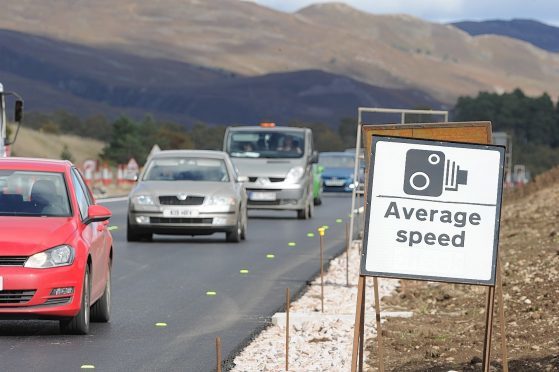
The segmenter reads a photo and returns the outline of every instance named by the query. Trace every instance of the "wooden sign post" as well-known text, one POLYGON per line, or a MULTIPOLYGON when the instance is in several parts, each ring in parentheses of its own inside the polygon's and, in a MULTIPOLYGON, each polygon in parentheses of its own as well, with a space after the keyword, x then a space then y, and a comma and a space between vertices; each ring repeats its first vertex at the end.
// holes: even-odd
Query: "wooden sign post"
POLYGON ((363 135, 369 174, 365 191, 366 205, 366 221, 358 291, 351 371, 363 370, 366 276, 373 276, 376 314, 379 370, 384 371, 380 304, 378 286, 378 277, 434 281, 487 286, 486 325, 483 359, 483 371, 489 371, 495 288, 497 284, 500 299, 501 347, 504 369, 508 371, 504 326, 503 298, 498 261, 498 239, 504 165, 504 147, 487 145, 491 142, 491 126, 489 122, 444 123, 379 126, 363 126, 363 135))

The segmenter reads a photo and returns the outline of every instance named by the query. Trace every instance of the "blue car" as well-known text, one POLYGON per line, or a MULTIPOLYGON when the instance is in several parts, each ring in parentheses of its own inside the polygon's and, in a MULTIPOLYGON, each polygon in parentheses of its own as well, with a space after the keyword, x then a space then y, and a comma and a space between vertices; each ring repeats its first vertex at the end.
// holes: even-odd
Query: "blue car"
POLYGON ((322 176, 324 188, 323 189, 324 192, 352 192, 355 187, 354 167, 355 161, 355 153, 345 152, 323 152, 319 154, 319 164, 323 166, 324 170, 322 176))

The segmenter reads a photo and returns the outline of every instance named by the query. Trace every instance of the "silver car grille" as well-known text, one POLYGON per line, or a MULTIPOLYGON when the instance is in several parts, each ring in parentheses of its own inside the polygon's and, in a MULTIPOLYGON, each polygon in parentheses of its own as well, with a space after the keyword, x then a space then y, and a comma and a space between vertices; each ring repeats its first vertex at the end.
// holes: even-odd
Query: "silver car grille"
POLYGON ((161 205, 173 205, 192 206, 203 205, 205 197, 201 196, 187 196, 183 199, 178 195, 167 195, 165 196, 159 196, 159 201, 161 205))

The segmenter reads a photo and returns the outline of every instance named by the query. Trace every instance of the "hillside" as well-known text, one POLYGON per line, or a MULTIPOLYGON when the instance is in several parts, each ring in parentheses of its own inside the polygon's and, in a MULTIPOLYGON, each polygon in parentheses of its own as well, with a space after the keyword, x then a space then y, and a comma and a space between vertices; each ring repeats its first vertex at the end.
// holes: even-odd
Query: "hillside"
POLYGON ((355 116, 357 105, 376 105, 388 107, 409 107, 426 106, 438 108, 441 104, 422 91, 376 87, 344 76, 315 70, 275 73, 252 77, 164 59, 144 57, 98 47, 89 47, 11 31, 0 30, 0 79, 5 87, 16 90, 25 98, 26 110, 48 112, 61 108, 84 117, 99 113, 114 117, 125 114, 141 118, 148 112, 159 118, 189 124, 198 121, 218 124, 255 123, 264 120, 275 120, 283 123, 296 120, 337 124, 341 118, 355 116))
POLYGON ((553 96, 559 95, 559 57, 514 39, 490 35, 474 37, 452 26, 426 22, 409 16, 381 16, 361 12, 344 5, 335 4, 315 5, 293 14, 278 12, 252 3, 235 0, 206 1, 194 0, 163 0, 156 2, 139 2, 131 0, 106 0, 88 1, 60 0, 53 2, 24 0, 3 4, 0 28, 35 34, 70 42, 131 53, 145 57, 176 61, 223 70, 246 76, 258 76, 272 73, 317 70, 345 76, 375 86, 425 91, 439 101, 450 104, 460 95, 476 93, 481 90, 494 91, 512 90, 518 86, 531 95, 546 91, 553 96))
POLYGON ((19 133, 16 141, 12 148, 13 155, 21 157, 37 157, 44 158, 59 159, 65 145, 67 145, 69 152, 72 154, 75 165, 81 165, 85 159, 97 159, 105 144, 96 140, 70 135, 59 135, 49 134, 26 128, 22 126, 19 133))
MULTIPOLYGON (((525 192, 515 192, 505 198, 502 209, 499 248, 499 256, 502 273, 507 345, 510 371, 559 371, 559 315, 557 308, 559 281, 559 252, 558 248, 559 236, 556 224, 557 212, 548 206, 559 204, 559 167, 539 176, 525 192)), ((487 289, 478 286, 407 281, 398 293, 384 299, 383 311, 396 310, 413 310, 413 318, 390 318, 382 330, 388 335, 384 340, 387 353, 387 370, 408 372, 427 371, 480 371, 483 348, 486 295, 487 289)), ((501 371, 500 326, 496 310, 493 329, 492 370, 501 371)), ((374 340, 368 340, 368 348, 373 355, 369 360, 372 366, 377 364, 374 340)))
POLYGON ((495 35, 501 35, 525 41, 545 50, 552 52, 559 52, 559 28, 536 21, 525 19, 514 19, 509 21, 501 20, 475 21, 466 21, 453 23, 452 25, 459 28, 464 31, 473 36, 490 34, 495 35))

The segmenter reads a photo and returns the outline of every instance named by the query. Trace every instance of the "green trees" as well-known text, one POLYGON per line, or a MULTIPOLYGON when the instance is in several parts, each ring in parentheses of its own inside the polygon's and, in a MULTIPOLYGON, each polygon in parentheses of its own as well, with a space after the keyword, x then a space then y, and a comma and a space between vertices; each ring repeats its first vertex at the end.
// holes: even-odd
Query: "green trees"
POLYGON ((123 115, 112 124, 112 128, 108 143, 100 157, 114 163, 125 163, 131 158, 135 158, 140 164, 144 163, 152 147, 156 144, 162 149, 190 149, 195 148, 193 139, 185 129, 176 124, 164 122, 159 124, 150 116, 146 116, 143 121, 137 122, 123 115))
POLYGON ((493 127, 493 131, 505 131, 513 136, 513 163, 518 164, 525 164, 534 175, 559 164, 559 106, 555 106, 549 95, 545 94, 538 97, 528 97, 519 88, 512 92, 501 94, 482 92, 476 97, 460 97, 454 109, 453 116, 454 120, 461 121, 491 120, 493 127))

